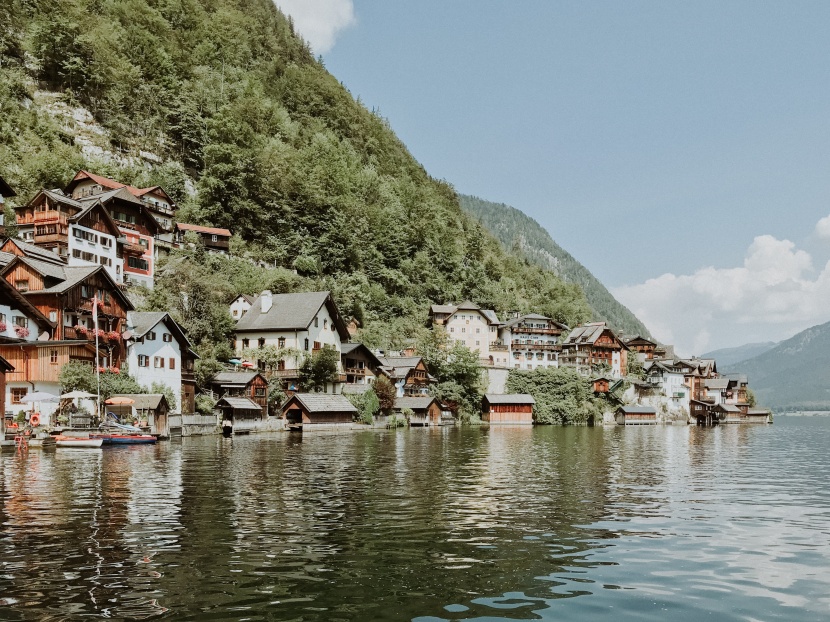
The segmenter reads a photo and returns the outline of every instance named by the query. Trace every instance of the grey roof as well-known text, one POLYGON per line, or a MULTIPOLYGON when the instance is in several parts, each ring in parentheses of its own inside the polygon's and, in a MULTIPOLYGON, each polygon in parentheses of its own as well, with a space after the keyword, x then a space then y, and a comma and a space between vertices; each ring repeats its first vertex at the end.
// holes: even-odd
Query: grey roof
POLYGON ((453 305, 431 305, 431 312, 435 314, 451 314, 455 312, 457 308, 453 305))
POLYGON ((772 412, 768 409, 748 409, 747 414, 751 416, 770 415, 771 413, 772 412))
POLYGON ((364 345, 360 343, 345 343, 341 345, 341 355, 345 355, 350 353, 354 350, 364 345))
POLYGON ((11 239, 12 242, 23 252, 25 257, 39 260, 54 264, 65 265, 64 259, 57 254, 53 252, 35 245, 23 241, 19 239, 11 239))
POLYGON ((731 413, 740 413, 741 409, 734 405, 730 404, 721 404, 716 407, 726 412, 731 413))
POLYGON ((257 376, 261 374, 257 371, 232 371, 228 372, 220 372, 215 375, 211 383, 223 386, 236 386, 241 385, 243 386, 248 384, 257 376))
POLYGON ((603 322, 598 323, 590 323, 574 328, 565 340, 564 345, 573 344, 592 344, 596 342, 602 334, 609 327, 603 322))
POLYGON ((29 266, 45 277, 49 277, 63 282, 66 278, 66 274, 64 271, 67 266, 63 265, 58 265, 50 262, 42 261, 28 257, 18 257, 19 261, 29 266))
MULTIPOLYGON (((66 266, 62 268, 63 276, 63 280, 59 283, 50 287, 32 293, 63 293, 77 285, 97 271, 104 270, 101 266, 96 266, 91 265, 87 266, 66 266)), ((37 262, 43 265, 47 265, 43 262, 37 262)))
POLYGON ((328 310, 342 340, 348 339, 348 330, 340 317, 329 291, 282 294, 272 294, 272 305, 266 313, 262 313, 261 294, 254 300, 251 307, 238 321, 236 327, 237 331, 270 331, 307 330, 323 305, 328 305, 328 310))
POLYGON ((530 394, 485 394, 484 398, 491 404, 536 404, 535 400, 530 394))
POLYGON ((172 318, 167 312, 140 312, 130 311, 128 314, 128 326, 132 327, 131 329, 135 338, 141 338, 161 322, 163 322, 175 337, 179 343, 181 349, 190 349, 192 345, 186 335, 183 328, 177 323, 172 318))
POLYGON ((0 251, 0 266, 4 266, 13 261, 16 256, 15 254, 2 251, 0 251))
POLYGON ((257 404, 248 398, 240 397, 224 397, 217 401, 219 402, 215 405, 220 406, 224 404, 235 410, 249 410, 262 411, 262 408, 257 404))
POLYGON ((419 410, 426 410, 436 399, 430 396, 402 396, 395 399, 394 410, 401 410, 407 408, 414 411, 419 410))
POLYGON ((117 198, 140 205, 144 205, 141 200, 136 197, 124 186, 121 187, 78 199, 78 202, 84 204, 98 201, 105 203, 115 198, 117 198))
POLYGON ((710 379, 707 379, 704 384, 707 389, 720 390, 726 390, 730 382, 728 378, 714 378, 710 379))
POLYGON ((488 319, 491 324, 504 324, 499 319, 495 311, 491 309, 480 309, 481 313, 488 319))
POLYGON ((85 208, 81 203, 58 190, 52 190, 42 189, 40 193, 33 198, 33 202, 41 193, 45 195, 50 199, 56 202, 64 204, 78 209, 80 210, 85 208))
POLYGON ((356 394, 362 394, 368 392, 372 387, 372 385, 367 383, 362 384, 350 383, 346 383, 342 385, 342 394, 348 395, 349 394, 355 395, 356 394))
POLYGON ((627 414, 656 414, 656 408, 648 406, 632 405, 627 406, 622 406, 617 410, 627 414))
POLYGON ((315 393, 296 393, 286 404, 295 399, 300 402, 309 413, 328 412, 356 413, 359 411, 345 396, 337 394, 315 393))
POLYGON ((169 409, 165 396, 162 394, 115 394, 110 397, 126 397, 133 400, 133 404, 128 405, 138 410, 154 410, 158 409, 163 400, 169 409))
POLYGON ((385 356, 378 358, 384 367, 397 368, 411 368, 417 366, 422 359, 420 356, 408 357, 401 357, 385 356))

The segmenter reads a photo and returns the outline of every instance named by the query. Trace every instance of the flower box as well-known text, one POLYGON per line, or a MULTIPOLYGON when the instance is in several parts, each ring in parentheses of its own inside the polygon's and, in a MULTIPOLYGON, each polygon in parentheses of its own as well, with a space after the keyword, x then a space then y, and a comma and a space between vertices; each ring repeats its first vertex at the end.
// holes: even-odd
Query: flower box
POLYGON ((30 333, 28 328, 27 328, 23 326, 15 326, 14 328, 16 335, 20 338, 24 338, 28 337, 30 333))

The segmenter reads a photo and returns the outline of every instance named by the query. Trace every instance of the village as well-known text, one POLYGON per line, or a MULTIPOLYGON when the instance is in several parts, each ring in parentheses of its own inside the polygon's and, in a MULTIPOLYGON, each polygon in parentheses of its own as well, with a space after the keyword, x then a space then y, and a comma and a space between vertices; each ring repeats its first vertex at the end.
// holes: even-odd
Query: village
MULTIPOLYGON (((454 413, 430 391, 436 381, 424 359, 412 348, 394 352, 372 350, 355 340, 356 321, 342 316, 329 291, 275 294, 270 291, 250 292, 228 302, 228 313, 235 323, 234 355, 206 386, 198 386, 193 368, 198 356, 186 332, 167 311, 137 311, 128 289, 137 284, 152 289, 157 261, 196 240, 208 253, 230 253, 231 230, 176 221, 176 204, 160 185, 139 189, 82 169, 61 189, 44 189, 14 209, 16 237, 3 236, 0 248, 0 404, 4 442, 44 439, 53 431, 81 438, 109 417, 154 438, 207 434, 365 427, 455 425, 454 413), (128 374, 148 392, 113 395, 103 405, 91 394, 62 393, 60 372, 68 363, 83 363, 98 372, 128 374), (360 423, 354 397, 365 393, 379 381, 394 386, 394 402, 381 415, 360 423), (303 386, 301 370, 304 360, 327 351, 336 369, 313 387, 303 386), (197 410, 197 396, 208 394, 212 401, 212 413, 197 410), (268 392, 277 385, 285 397, 275 405, 268 392)), ((443 331, 448 344, 460 344, 477 356, 482 375, 481 424, 533 425, 534 396, 505 391, 510 371, 572 367, 607 404, 599 425, 770 423, 771 412, 754 406, 745 375, 719 375, 716 360, 676 357, 672 348, 638 335, 619 335, 602 321, 569 327, 541 314, 516 312, 504 318, 467 300, 424 309, 425 320, 434 331, 443 331)), ((0 177, 0 201, 15 196, 14 190, 0 177)))

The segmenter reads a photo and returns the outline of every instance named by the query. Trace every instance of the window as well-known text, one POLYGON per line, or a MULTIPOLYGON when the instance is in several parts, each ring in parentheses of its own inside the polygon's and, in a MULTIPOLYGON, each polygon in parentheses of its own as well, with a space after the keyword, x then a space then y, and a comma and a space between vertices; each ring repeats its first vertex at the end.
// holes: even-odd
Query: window
POLYGON ((149 331, 151 332, 146 333, 145 339, 149 341, 154 341, 156 338, 156 333, 153 331, 149 331))
POLYGON ((112 240, 109 238, 101 236, 100 240, 100 244, 105 247, 111 247, 112 245, 112 240))
POLYGON ((476 328, 476 332, 478 335, 481 331, 481 329, 480 328, 476 328))
POLYGON ((286 343, 286 339, 284 337, 280 337, 279 339, 278 337, 278 347, 281 348, 285 348, 286 343))
POLYGON ((266 342, 265 338, 262 338, 262 337, 258 339, 258 346, 261 350, 262 349, 265 347, 265 342, 266 342))
POLYGON ((81 297, 84 299, 88 299, 93 297, 93 289, 90 287, 86 285, 82 285, 81 288, 81 297))
POLYGON ((6 324, 6 318, 5 314, 1 313, 0 314, 0 323, 6 324))
POLYGON ((316 317, 314 319, 314 326, 317 327, 319 326, 319 319, 320 318, 316 317))
POLYGON ((168 343, 172 342, 172 334, 168 333, 164 333, 163 336, 163 341, 168 343))
POLYGON ((243 349, 247 349, 249 346, 249 339, 247 338, 243 338, 242 341, 242 347, 243 349))
POLYGON ((138 363, 139 367, 149 367, 149 357, 145 355, 138 355, 138 363))
POLYGON ((11 388, 11 397, 12 403, 17 404, 21 403, 21 400, 26 396, 28 392, 28 388, 11 388))
POLYGON ((175 358, 171 357, 170 359, 169 357, 169 363, 168 368, 172 370, 172 369, 176 369, 176 362, 175 358))
POLYGON ((321 343, 317 341, 315 341, 314 344, 314 350, 319 350, 321 347, 321 343))
POLYGON ((266 370, 266 366, 264 361, 258 360, 257 362, 258 370, 262 372, 264 372, 266 370))
POLYGON ((24 327, 28 327, 28 318, 27 318, 23 316, 15 316, 14 319, 14 324, 17 326, 24 327))
POLYGON ((307 337, 304 341, 304 350, 307 351, 309 350, 309 340, 307 337))
POLYGON ((278 371, 284 371, 286 367, 285 361, 282 359, 281 358, 278 362, 277 367, 278 371))
POLYGON ((255 387, 255 389, 254 393, 256 397, 265 397, 266 392, 265 387, 255 387))
POLYGON ((50 321, 55 322, 57 321, 57 311, 50 311, 49 313, 49 317, 50 321))
POLYGON ((27 292, 29 289, 29 281, 27 280, 17 280, 15 284, 16 289, 21 292, 27 292))
POLYGON ((454 333, 454 327, 450 327, 450 331, 448 332, 453 333, 454 333))
POLYGON ((324 319, 324 329, 327 329, 328 327, 328 320, 326 319, 324 319))
POLYGON ((58 362, 58 350, 50 350, 50 363, 53 364, 57 364, 58 362))
POLYGON ((213 242, 217 242, 218 240, 218 239, 217 235, 211 235, 211 241, 213 242))
POLYGON ((128 267, 143 270, 149 270, 149 264, 146 260, 139 258, 130 256, 132 257, 128 257, 128 267))
POLYGON ((164 368, 164 358, 162 357, 154 357, 154 368, 164 368))

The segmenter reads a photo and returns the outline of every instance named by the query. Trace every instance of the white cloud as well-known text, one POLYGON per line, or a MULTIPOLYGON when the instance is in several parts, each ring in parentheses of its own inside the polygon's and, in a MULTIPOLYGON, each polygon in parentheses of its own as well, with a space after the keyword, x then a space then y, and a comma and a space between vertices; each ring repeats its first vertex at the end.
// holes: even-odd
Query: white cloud
POLYGON ((816 232, 820 238, 830 238, 830 215, 829 215, 821 219, 820 219, 816 225, 816 232))
POLYGON ((275 0, 275 4, 286 14, 291 16, 294 22, 296 30, 308 41, 316 54, 325 54, 333 47, 337 36, 340 32, 356 23, 353 0, 275 0))
POLYGON ((682 355, 700 354, 710 349, 739 345, 749 342, 784 339, 810 326, 830 320, 830 261, 816 276, 810 255, 787 240, 779 240, 767 234, 755 238, 747 250, 742 266, 731 268, 704 267, 689 275, 666 274, 637 285, 616 288, 612 293, 641 319, 661 341, 674 344, 682 355))

